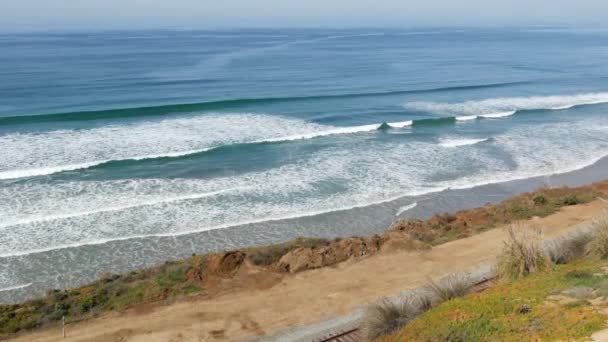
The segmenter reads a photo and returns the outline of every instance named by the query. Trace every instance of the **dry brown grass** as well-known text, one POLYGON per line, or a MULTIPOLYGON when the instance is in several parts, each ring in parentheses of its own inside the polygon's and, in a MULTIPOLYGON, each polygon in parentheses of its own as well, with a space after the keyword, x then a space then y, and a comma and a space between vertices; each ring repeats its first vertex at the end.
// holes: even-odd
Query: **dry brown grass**
POLYGON ((551 267, 551 261, 542 246, 541 235, 541 231, 537 229, 531 229, 518 225, 511 225, 507 228, 508 236, 508 240, 504 242, 504 246, 502 251, 498 258, 496 268, 496 272, 499 278, 503 280, 515 280, 526 276, 533 273, 548 271, 551 267))
POLYGON ((407 296, 398 300, 393 300, 386 298, 370 306, 367 310, 365 320, 364 329, 369 339, 370 340, 389 335, 397 331, 423 313, 431 309, 439 302, 432 292, 423 290, 411 293, 407 296))
POLYGON ((410 297, 403 300, 395 301, 388 299, 384 299, 372 305, 367 309, 365 321, 366 321, 365 328, 368 338, 371 340, 394 333, 403 327, 410 321, 416 318, 420 313, 419 308, 410 297))
POLYGON ((545 241, 544 245, 547 255, 554 264, 566 264, 587 254, 587 246, 593 237, 593 231, 590 229, 579 229, 579 230, 557 239, 545 241))
POLYGON ((608 258, 608 212, 606 212, 596 219, 594 221, 591 225, 592 234, 592 238, 586 246, 586 251, 588 255, 601 259, 605 259, 608 258))
POLYGON ((464 273, 453 273, 439 280, 431 280, 426 287, 429 292, 432 293, 433 298, 437 301, 437 303, 464 296, 470 292, 473 283, 468 274, 464 273))

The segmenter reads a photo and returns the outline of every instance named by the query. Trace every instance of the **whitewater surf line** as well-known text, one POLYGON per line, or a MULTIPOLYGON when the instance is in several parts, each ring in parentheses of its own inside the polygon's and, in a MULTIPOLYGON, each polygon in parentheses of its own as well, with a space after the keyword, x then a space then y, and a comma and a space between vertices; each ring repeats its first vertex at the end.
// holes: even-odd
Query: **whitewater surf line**
POLYGON ((399 209, 395 215, 395 216, 399 216, 403 213, 412 209, 416 207, 419 204, 416 202, 413 203, 399 208, 399 209))
POLYGON ((49 175, 57 173, 79 170, 87 169, 118 161, 139 161, 151 159, 170 158, 176 158, 205 152, 214 149, 212 148, 208 148, 204 149, 200 149, 178 152, 171 152, 163 154, 159 154, 143 156, 138 156, 121 159, 111 159, 72 164, 39 168, 31 169, 21 169, 5 171, 0 172, 0 180, 16 179, 49 175))
POLYGON ((440 139, 439 142, 439 146, 443 147, 450 148, 465 146, 472 145, 487 141, 490 139, 488 138, 475 139, 455 138, 446 138, 444 139, 440 139))
MULTIPOLYGON (((204 153, 234 144, 251 144, 284 142, 309 139, 334 135, 359 133, 390 128, 398 128, 445 124, 482 119, 497 119, 509 117, 523 111, 540 110, 562 110, 587 105, 594 105, 608 103, 608 93, 592 93, 580 95, 519 98, 502 98, 460 103, 415 103, 407 104, 403 106, 420 106, 432 110, 450 110, 454 112, 454 108, 460 108, 474 104, 484 104, 493 103, 497 101, 502 102, 540 101, 544 103, 558 99, 575 99, 579 102, 549 106, 545 108, 523 108, 516 110, 488 112, 484 114, 457 116, 448 116, 433 118, 418 119, 400 122, 363 125, 359 126, 333 127, 323 130, 281 137, 253 140, 220 145, 198 149, 139 156, 93 161, 63 165, 49 166, 27 169, 17 169, 0 171, 0 180, 15 179, 49 175, 69 171, 82 170, 103 165, 111 162, 132 160, 137 161, 164 158, 175 158, 204 153), (598 99, 595 97, 603 97, 598 99)), ((3 118, 0 118, 1 125, 3 118)))
POLYGON ((506 111, 504 112, 499 112, 495 113, 485 114, 478 115, 478 117, 483 118, 501 118, 510 116, 516 114, 516 111, 506 111))
POLYGON ((120 237, 100 239, 93 240, 61 245, 45 248, 41 248, 10 253, 0 253, 0 258, 16 257, 47 252, 62 249, 74 248, 93 245, 99 245, 119 241, 124 241, 151 238, 158 238, 175 237, 193 234, 213 230, 222 229, 251 224, 266 222, 270 222, 309 217, 330 213, 355 209, 390 202, 406 196, 417 196, 425 194, 447 190, 449 188, 435 188, 427 192, 414 193, 407 195, 402 195, 396 196, 380 201, 358 205, 346 206, 334 209, 313 211, 301 214, 295 214, 249 220, 215 226, 207 228, 197 229, 179 232, 167 233, 143 234, 120 237))
MULTIPOLYGON (((137 161, 167 158, 176 158, 190 156, 207 152, 236 144, 249 144, 276 143, 310 139, 335 135, 360 133, 386 129, 448 124, 461 121, 469 121, 479 119, 499 119, 514 115, 521 111, 535 109, 524 109, 522 110, 494 112, 485 114, 461 116, 450 116, 410 120, 406 121, 343 127, 333 127, 329 126, 325 129, 287 136, 229 143, 197 149, 128 157, 83 162, 63 165, 49 166, 26 169, 17 169, 0 171, 0 180, 4 180, 43 176, 70 171, 83 170, 104 165, 112 162, 123 161, 137 161)), ((550 108, 542 108, 548 110, 561 110, 578 106, 606 103, 598 101, 575 104, 568 104, 567 108, 563 106, 554 106, 550 108)), ((608 93, 606 93, 606 101, 608 101, 608 93)), ((451 104, 441 104, 442 106, 451 104)))
POLYGON ((24 219, 0 224, 0 228, 4 228, 14 226, 42 222, 73 218, 101 213, 122 211, 129 209, 162 204, 173 203, 183 201, 200 199, 218 195, 232 191, 245 189, 241 187, 241 188, 224 189, 216 191, 194 194, 165 198, 157 200, 145 201, 136 204, 111 207, 95 210, 86 211, 67 214, 56 215, 52 215, 36 218, 24 219))
POLYGON ((608 157, 608 153, 599 157, 594 158, 588 162, 584 162, 576 166, 548 173, 542 173, 532 174, 510 177, 500 177, 500 180, 487 180, 469 183, 465 185, 449 185, 437 186, 426 191, 413 192, 408 194, 403 194, 395 196, 382 200, 369 203, 324 210, 315 211, 299 214, 285 215, 278 217, 270 217, 225 224, 211 227, 186 231, 167 233, 145 234, 92 240, 54 246, 52 247, 34 249, 16 252, 0 253, 0 258, 6 258, 23 256, 42 253, 56 250, 80 247, 94 245, 100 245, 113 242, 152 238, 156 238, 175 237, 199 233, 206 231, 229 228, 243 225, 302 218, 366 207, 390 202, 405 197, 426 195, 448 190, 457 190, 468 189, 490 184, 495 184, 538 177, 543 177, 576 171, 592 165, 604 158, 608 157))
POLYGON ((403 108, 414 109, 429 112, 452 115, 455 115, 457 121, 463 121, 472 120, 480 118, 498 118, 513 115, 518 112, 536 110, 559 110, 570 109, 578 106, 593 105, 608 103, 608 92, 599 92, 597 93, 588 93, 572 95, 557 95, 522 97, 503 97, 452 103, 436 102, 411 102, 403 104, 403 108))
POLYGON ((18 169, 14 170, 0 171, 0 180, 14 179, 41 176, 70 171, 81 170, 92 168, 119 161, 137 161, 166 158, 176 158, 194 155, 219 149, 223 147, 238 144, 247 144, 276 143, 310 139, 334 135, 350 134, 374 131, 379 129, 386 125, 392 128, 404 128, 412 125, 414 121, 410 121, 376 124, 346 127, 338 127, 330 128, 326 130, 280 137, 241 142, 191 150, 141 156, 128 157, 119 159, 110 159, 64 165, 27 169, 18 169))
POLYGON ((503 87, 513 85, 524 84, 528 82, 507 82, 501 83, 447 87, 413 90, 399 90, 383 92, 351 93, 331 95, 319 95, 284 97, 230 99, 195 103, 173 104, 154 106, 150 106, 96 110, 88 110, 60 113, 52 113, 33 115, 21 115, 0 117, 0 125, 15 125, 47 122, 82 121, 109 119, 116 119, 132 117, 157 116, 164 116, 181 113, 187 113, 206 110, 228 109, 259 104, 268 104, 288 102, 333 99, 342 99, 366 97, 384 96, 453 91, 503 87))
POLYGON ((16 290, 26 288, 31 286, 33 284, 31 283, 27 283, 25 284, 17 285, 9 287, 4 288, 0 288, 0 292, 3 292, 16 290))

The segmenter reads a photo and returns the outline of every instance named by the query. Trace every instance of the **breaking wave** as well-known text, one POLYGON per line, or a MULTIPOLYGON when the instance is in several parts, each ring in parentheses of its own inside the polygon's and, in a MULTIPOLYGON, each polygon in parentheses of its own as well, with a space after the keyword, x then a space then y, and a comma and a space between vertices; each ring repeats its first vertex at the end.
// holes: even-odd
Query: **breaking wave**
POLYGON ((206 152, 233 144, 251 144, 284 142, 309 139, 333 135, 361 133, 387 128, 401 128, 413 125, 411 121, 372 124, 346 127, 327 126, 299 120, 267 115, 249 114, 234 114, 230 115, 210 115, 193 118, 174 119, 136 125, 112 126, 86 130, 63 130, 37 134, 11 134, 0 137, 5 153, 0 156, 0 164, 5 166, 4 170, 0 169, 0 180, 40 176, 95 167, 112 162, 129 160, 138 161, 150 159, 182 157, 206 152), (41 163, 53 163, 56 165, 41 165, 41 163))
POLYGON ((445 115, 452 115, 456 117, 456 120, 471 120, 479 118, 499 118, 512 115, 520 111, 531 110, 562 110, 584 105, 590 105, 608 103, 608 92, 598 92, 573 95, 534 96, 530 97, 504 97, 453 103, 431 102, 413 102, 405 103, 403 107, 417 110, 445 115))
POLYGON ((522 126, 492 137, 496 148, 513 158, 513 163, 506 162, 493 151, 484 149, 442 148, 435 141, 420 142, 397 139, 390 141, 354 140, 349 148, 342 145, 316 152, 297 162, 266 170, 206 179, 141 179, 52 183, 40 182, 17 182, 0 188, 0 219, 11 226, 0 227, 0 257, 23 255, 49 250, 132 239, 176 236, 248 223, 303 217, 375 204, 407 196, 414 196, 449 188, 453 189, 572 170, 591 164, 604 155, 608 142, 602 138, 605 131, 598 128, 600 120, 573 123, 542 124, 534 127, 522 126), (446 169, 468 171, 455 179, 445 179, 442 172, 446 169), (574 138, 566 140, 558 139, 566 134, 574 138), (538 130, 546 133, 539 137, 538 130))
POLYGON ((412 209, 416 207, 419 204, 416 202, 410 204, 399 208, 399 209, 395 215, 395 216, 399 216, 403 213, 412 209))
POLYGON ((0 292, 11 291, 26 288, 32 285, 32 283, 27 283, 25 284, 18 285, 2 288, 0 288, 0 292))
POLYGON ((443 147, 449 148, 458 147, 477 144, 478 143, 484 142, 489 140, 489 138, 475 139, 453 138, 443 138, 439 140, 439 145, 443 147))
MULTIPOLYGON (((117 161, 138 161, 150 159, 183 157, 203 153, 233 144, 277 143, 317 138, 334 135, 351 134, 414 126, 437 125, 480 119, 499 119, 513 115, 520 111, 541 109, 561 110, 583 105, 608 103, 608 93, 588 93, 577 95, 498 98, 457 103, 416 102, 406 103, 404 107, 444 114, 440 117, 396 122, 370 124, 344 127, 323 125, 302 120, 262 114, 209 114, 189 117, 173 118, 149 122, 106 126, 85 130, 62 130, 31 134, 17 133, 0 136, 0 143, 5 151, 0 157, 0 180, 14 179, 49 175, 62 172, 86 169, 117 161)), ((471 144, 482 141, 441 142, 442 147, 453 147, 454 143, 471 144)))

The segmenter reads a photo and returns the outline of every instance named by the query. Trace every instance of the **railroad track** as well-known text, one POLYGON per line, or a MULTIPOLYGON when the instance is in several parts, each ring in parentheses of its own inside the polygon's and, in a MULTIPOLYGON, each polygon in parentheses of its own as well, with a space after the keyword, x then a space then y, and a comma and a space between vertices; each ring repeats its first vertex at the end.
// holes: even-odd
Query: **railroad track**
MULTIPOLYGON (((317 342, 361 342, 365 340, 363 332, 361 327, 356 327, 351 329, 347 330, 340 331, 331 335, 322 338, 314 341, 317 342)), ((471 292, 479 293, 489 288, 496 283, 496 278, 484 278, 484 279, 476 283, 471 286, 471 292)))
POLYGON ((315 342, 360 342, 364 340, 363 331, 358 327, 352 329, 340 332, 338 334, 332 335, 318 340, 315 342))

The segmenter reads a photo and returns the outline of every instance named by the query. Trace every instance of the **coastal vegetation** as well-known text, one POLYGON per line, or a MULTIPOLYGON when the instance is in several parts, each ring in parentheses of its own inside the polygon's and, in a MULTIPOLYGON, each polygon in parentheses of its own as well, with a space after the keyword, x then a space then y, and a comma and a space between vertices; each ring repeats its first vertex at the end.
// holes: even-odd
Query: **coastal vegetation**
POLYGON ((606 316, 599 311, 606 307, 605 297, 608 284, 608 276, 602 270, 608 263, 604 260, 581 259, 570 264, 560 265, 548 272, 536 273, 516 281, 501 283, 481 292, 447 301, 411 320, 399 332, 377 340, 382 342, 395 341, 492 341, 544 340, 549 341, 560 340, 565 341, 585 339, 605 327, 606 316))
MULTIPOLYGON (((469 294, 459 290, 452 296, 441 296, 442 291, 433 293, 436 304, 426 310, 418 310, 415 317, 411 312, 404 313, 404 320, 394 316, 380 321, 377 309, 371 308, 366 320, 369 327, 368 336, 381 342, 398 341, 487 341, 548 340, 587 340, 594 333, 605 328, 606 312, 608 305, 608 255, 601 253, 608 234, 607 215, 596 219, 589 228, 542 245, 537 231, 519 226, 508 227, 508 240, 498 258, 495 270, 495 276, 499 283, 482 292, 469 294), (395 322, 403 322, 399 328, 395 322)), ((462 288, 470 288, 472 282, 462 282, 462 288)), ((388 306, 384 301, 380 305, 388 306)))
MULTIPOLYGON (((284 243, 225 252, 196 255, 180 260, 167 262, 158 266, 122 274, 101 274, 95 282, 77 288, 49 290, 44 297, 18 304, 0 305, 0 339, 22 331, 59 323, 63 317, 69 322, 87 319, 108 311, 121 311, 137 305, 162 301, 167 302, 190 296, 212 296, 235 285, 231 282, 242 266, 253 267, 259 272, 281 276, 310 269, 328 266, 347 260, 372 255, 385 248, 424 249, 456 239, 466 237, 499 226, 538 216, 546 216, 556 212, 562 207, 591 201, 606 192, 608 182, 577 188, 543 188, 533 192, 521 194, 494 205, 488 204, 482 207, 450 214, 438 214, 427 220, 405 220, 397 222, 381 235, 369 237, 353 237, 337 239, 300 238, 284 243)), ((468 279, 458 274, 429 284, 425 291, 426 295, 400 307, 393 307, 387 302, 377 310, 379 317, 394 317, 392 328, 384 329, 378 324, 378 337, 419 319, 411 320, 432 307, 438 308, 442 305, 468 293, 469 289, 468 279)), ((581 242, 575 243, 570 239, 553 245, 554 251, 552 258, 547 252, 546 257, 556 263, 563 263, 576 259, 581 242)), ((584 243, 581 250, 600 257, 608 239, 596 232, 593 243, 584 243)), ((522 264, 509 263, 509 269, 519 270, 523 277, 545 268, 526 262, 522 264)), ((560 272, 552 263, 548 274, 560 272)), ((517 261, 518 256, 514 249, 512 258, 517 261)))

